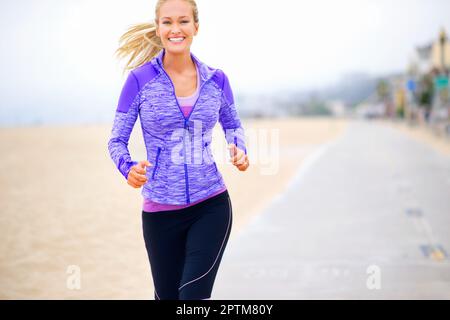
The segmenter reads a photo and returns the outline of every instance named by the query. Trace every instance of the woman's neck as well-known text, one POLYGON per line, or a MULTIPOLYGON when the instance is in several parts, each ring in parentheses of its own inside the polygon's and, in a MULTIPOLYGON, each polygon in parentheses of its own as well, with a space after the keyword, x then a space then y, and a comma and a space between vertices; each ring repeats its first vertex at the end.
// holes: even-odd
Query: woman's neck
POLYGON ((166 51, 163 58, 163 63, 165 70, 177 73, 181 73, 180 74, 192 69, 192 67, 195 68, 195 66, 194 62, 191 57, 190 52, 188 51, 184 53, 175 55, 170 53, 166 51))

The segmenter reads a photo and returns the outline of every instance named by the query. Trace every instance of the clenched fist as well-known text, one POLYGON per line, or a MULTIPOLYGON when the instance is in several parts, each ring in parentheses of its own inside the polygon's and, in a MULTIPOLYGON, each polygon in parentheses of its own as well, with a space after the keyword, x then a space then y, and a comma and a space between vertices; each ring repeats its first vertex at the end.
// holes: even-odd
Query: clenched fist
POLYGON ((139 188, 147 182, 146 171, 146 167, 152 166, 151 165, 148 161, 144 160, 145 161, 141 161, 136 165, 132 166, 129 172, 127 180, 127 183, 131 186, 135 188, 139 188))
POLYGON ((230 158, 231 156, 230 162, 234 165, 241 171, 246 171, 249 166, 249 161, 248 157, 243 150, 239 149, 236 145, 232 144, 228 144, 228 148, 230 152, 230 158))

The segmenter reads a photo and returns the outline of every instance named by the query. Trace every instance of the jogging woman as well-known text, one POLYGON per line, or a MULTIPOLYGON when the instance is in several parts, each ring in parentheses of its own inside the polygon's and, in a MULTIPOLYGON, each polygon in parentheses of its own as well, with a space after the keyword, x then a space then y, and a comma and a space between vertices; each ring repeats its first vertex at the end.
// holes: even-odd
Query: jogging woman
POLYGON ((130 186, 142 189, 143 201, 142 218, 143 234, 153 278, 155 299, 185 300, 190 299, 210 299, 214 282, 230 233, 232 224, 232 203, 222 176, 216 165, 211 152, 212 130, 218 121, 221 125, 227 141, 232 164, 244 172, 249 166, 243 129, 235 107, 233 95, 228 78, 222 70, 213 68, 200 61, 190 50, 193 39, 197 34, 199 26, 197 4, 192 0, 158 0, 155 11, 155 22, 133 25, 120 39, 122 44, 117 51, 119 57, 131 55, 125 70, 130 70, 120 95, 108 147, 111 158, 130 186), (139 115, 148 159, 137 162, 131 158, 127 147, 130 135, 139 115))

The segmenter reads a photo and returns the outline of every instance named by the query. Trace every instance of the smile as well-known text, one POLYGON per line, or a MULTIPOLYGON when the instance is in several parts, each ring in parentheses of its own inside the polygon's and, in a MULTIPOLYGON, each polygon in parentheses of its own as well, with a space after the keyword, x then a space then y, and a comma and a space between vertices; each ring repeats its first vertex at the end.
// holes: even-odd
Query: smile
POLYGON ((169 38, 169 41, 174 43, 178 43, 182 42, 185 38, 186 37, 179 37, 175 38, 169 38))

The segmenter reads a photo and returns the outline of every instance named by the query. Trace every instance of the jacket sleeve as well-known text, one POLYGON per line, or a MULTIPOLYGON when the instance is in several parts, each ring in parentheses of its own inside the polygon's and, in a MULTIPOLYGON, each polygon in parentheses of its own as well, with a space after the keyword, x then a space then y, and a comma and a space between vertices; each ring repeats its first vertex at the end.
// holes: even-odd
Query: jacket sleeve
POLYGON ((244 150, 245 154, 247 154, 247 151, 245 143, 245 134, 234 103, 234 98, 232 90, 227 76, 222 70, 218 71, 221 72, 223 77, 222 91, 221 106, 219 112, 219 121, 225 134, 225 138, 228 144, 234 143, 239 149, 244 150))
POLYGON ((115 114, 113 125, 108 145, 109 155, 122 175, 127 179, 130 168, 138 163, 138 162, 131 159, 128 148, 128 142, 139 112, 140 92, 139 84, 137 79, 131 70, 122 89, 115 114))

